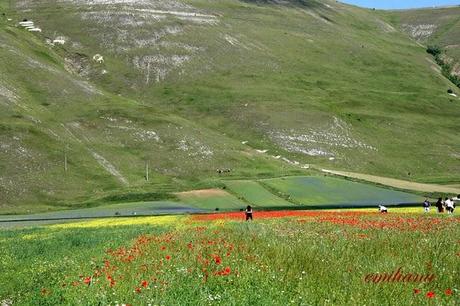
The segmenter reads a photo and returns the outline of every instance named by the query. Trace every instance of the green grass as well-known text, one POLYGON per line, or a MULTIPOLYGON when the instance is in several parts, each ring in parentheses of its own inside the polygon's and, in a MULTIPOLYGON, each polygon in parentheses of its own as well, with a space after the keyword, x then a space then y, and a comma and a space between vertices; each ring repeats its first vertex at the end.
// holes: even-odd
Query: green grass
POLYGON ((322 304, 327 300, 334 305, 376 305, 415 304, 457 305, 460 292, 459 283, 458 246, 455 242, 460 228, 453 218, 410 215, 344 215, 308 217, 288 219, 260 219, 249 223, 238 221, 199 221, 182 218, 163 223, 153 221, 149 226, 138 224, 81 228, 69 225, 0 231, 0 276, 3 280, 0 289, 0 301, 12 301, 15 305, 98 304, 123 304, 206 305, 217 303, 223 305, 287 305, 322 304), (367 275, 378 273, 392 273, 399 268, 404 275, 408 273, 436 276, 432 282, 401 282, 376 283, 364 281, 367 275), (427 292, 435 292, 433 300, 426 297, 427 292), (360 228, 361 224, 375 224, 369 228, 360 228), (433 232, 424 232, 428 224, 433 232), (381 224, 394 224, 383 228, 381 224), (450 296, 444 292, 451 288, 450 296), (414 294, 414 289, 420 290, 419 294, 414 294))
POLYGON ((151 107, 101 91, 100 95, 89 92, 82 87, 85 81, 64 71, 62 60, 57 64, 58 54, 45 47, 40 39, 22 30, 7 25, 0 33, 0 39, 18 53, 2 49, 2 75, 12 75, 0 80, 0 85, 14 92, 17 97, 14 101, 7 101, 1 95, 2 123, 0 127, 0 141, 5 148, 4 157, 0 162, 2 182, 0 186, 0 210, 2 214, 39 212, 67 208, 76 208, 131 201, 173 199, 171 192, 190 188, 201 181, 219 178, 214 169, 222 166, 234 169, 232 174, 241 177, 265 175, 269 172, 289 172, 295 170, 262 156, 248 156, 242 153, 247 149, 236 141, 172 114, 162 113, 151 107), (94 158, 93 151, 104 158, 123 176, 128 185, 109 172, 94 158), (145 180, 145 162, 150 164, 150 180, 145 180), (64 158, 66 154, 68 162, 68 171, 64 172, 64 158), (31 69, 31 65, 38 65, 41 69, 31 69), (60 96, 64 87, 67 96, 60 96), (183 141, 184 149, 177 150, 183 141), (212 155, 207 155, 206 150, 212 150, 212 155), (159 135, 160 141, 155 141, 155 135, 159 135), (46 81, 28 82, 33 79, 46 81), (49 57, 37 56, 48 53, 49 57))
MULTIPOLYGON (((265 2, 228 0, 219 1, 187 0, 190 10, 217 16, 218 21, 212 24, 179 19, 169 15, 160 20, 152 20, 135 10, 123 15, 124 7, 77 5, 67 0, 56 6, 55 1, 0 1, 0 6, 8 9, 0 25, 0 77, 0 144, 4 149, 0 165, 0 210, 1 214, 34 212, 93 206, 123 201, 156 200, 159 193, 166 200, 171 193, 196 188, 211 188, 223 178, 247 180, 288 175, 309 175, 300 166, 308 163, 323 168, 352 171, 418 181, 441 180, 447 183, 458 181, 459 166, 458 101, 445 94, 450 83, 432 69, 424 49, 399 31, 387 31, 380 12, 366 10, 335 2, 303 1, 294 1, 280 5, 265 2), (43 29, 42 34, 32 34, 16 25, 23 17, 32 20, 43 29), (46 37, 62 36, 68 39, 65 45, 52 47, 44 43, 46 37), (149 80, 141 58, 151 59, 149 80), (98 53, 104 56, 104 64, 96 64, 91 58, 98 53), (273 158, 278 155, 298 163, 298 166, 273 158), (225 177, 219 176, 216 169, 232 169, 225 177), (16 99, 4 98, 5 89, 15 94, 16 99), (107 16, 105 24, 90 14, 107 16), (150 180, 145 179, 146 162, 150 170, 150 180), (156 77, 165 70, 167 74, 156 83, 156 77), (68 172, 64 171, 64 157, 68 158, 68 172), (322 152, 326 155, 309 156, 313 153, 322 152), (256 149, 269 151, 259 154, 256 149)), ((136 2, 134 9, 146 7, 136 2)))
POLYGON ((302 205, 311 205, 315 206, 328 205, 353 205, 358 206, 367 205, 413 203, 420 203, 424 200, 419 196, 397 191, 377 187, 369 184, 359 183, 331 177, 311 176, 313 177, 290 177, 262 180, 262 182, 275 191, 278 191, 281 195, 288 196, 295 202, 302 205))
MULTIPOLYGON (((457 5, 447 8, 432 8, 413 10, 405 10, 385 12, 380 13, 393 23, 396 27, 401 28, 406 31, 409 35, 414 36, 409 27, 415 27, 421 25, 430 25, 434 27, 428 30, 432 33, 425 33, 425 35, 415 35, 415 39, 427 46, 434 45, 441 47, 447 56, 453 60, 452 65, 460 63, 460 9, 457 5)), ((458 67, 456 73, 459 74, 458 67)))
POLYGON ((177 195, 181 202, 197 208, 211 210, 242 209, 246 207, 247 203, 242 200, 231 194, 221 190, 216 189, 211 191, 211 193, 206 192, 204 193, 196 193, 195 191, 182 193, 177 194, 177 195))
POLYGON ((229 180, 225 182, 225 185, 234 193, 243 198, 252 205, 259 207, 268 207, 272 206, 279 207, 286 205, 293 205, 293 204, 275 195, 263 187, 256 181, 229 180))

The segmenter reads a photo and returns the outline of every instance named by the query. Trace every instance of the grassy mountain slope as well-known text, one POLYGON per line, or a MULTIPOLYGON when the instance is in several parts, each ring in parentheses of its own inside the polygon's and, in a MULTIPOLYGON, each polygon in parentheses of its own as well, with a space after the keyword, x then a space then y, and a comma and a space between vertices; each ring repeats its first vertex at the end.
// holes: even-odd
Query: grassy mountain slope
POLYGON ((31 34, 3 23, 0 33, 0 106, 1 111, 0 140, 0 200, 2 212, 21 212, 63 207, 86 201, 88 205, 100 198, 108 197, 106 201, 118 199, 112 194, 127 194, 126 199, 136 197, 136 193, 140 193, 140 199, 154 199, 167 197, 166 192, 188 187, 195 182, 216 176, 215 169, 221 167, 233 169, 232 175, 255 175, 267 171, 283 171, 290 168, 268 157, 261 156, 236 141, 175 115, 158 112, 153 108, 100 90, 81 78, 66 71, 61 57, 31 34), (145 163, 149 164, 149 182, 145 180, 145 163), (67 172, 65 168, 65 159, 67 159, 67 172))
POLYGON ((444 94, 450 82, 433 70, 424 49, 379 17, 380 13, 328 1, 288 1, 278 4, 274 1, 199 0, 181 1, 112 0, 16 1, 0 0, 5 16, 1 16, 0 44, 0 105, 2 109, 0 202, 4 211, 15 211, 18 206, 36 209, 36 204, 63 206, 81 202, 89 204, 96 199, 113 195, 134 193, 131 197, 163 198, 165 192, 181 190, 197 185, 209 186, 217 175, 215 169, 230 168, 232 177, 244 177, 301 173, 297 164, 311 163, 320 166, 422 181, 452 182, 458 180, 460 149, 459 121, 460 101, 444 94), (32 20, 43 32, 32 34, 16 25, 22 19, 32 20), (144 180, 145 162, 150 166, 150 182, 144 180), (104 60, 98 64, 92 57, 100 54, 104 60), (64 172, 64 157, 68 155, 68 171, 64 172))
POLYGON ((436 45, 442 47, 445 51, 447 56, 454 61, 454 73, 460 76, 460 7, 453 7, 430 9, 406 10, 385 12, 384 15, 391 20, 392 23, 407 33, 413 38, 423 44, 428 45, 436 45))

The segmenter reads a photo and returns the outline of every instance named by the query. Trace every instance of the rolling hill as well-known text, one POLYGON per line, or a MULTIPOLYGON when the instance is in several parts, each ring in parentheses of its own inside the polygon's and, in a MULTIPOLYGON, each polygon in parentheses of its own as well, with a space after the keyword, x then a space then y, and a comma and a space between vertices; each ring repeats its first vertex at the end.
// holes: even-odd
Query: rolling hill
POLYGON ((446 57, 446 62, 452 65, 452 74, 460 77, 460 6, 455 7, 433 8, 409 10, 391 11, 383 13, 394 26, 409 34, 414 39, 424 45, 438 46, 442 48, 446 57))
POLYGON ((0 1, 0 210, 5 213, 92 206, 103 202, 169 200, 176 191, 220 186, 222 178, 246 179, 308 173, 307 165, 427 182, 454 183, 459 181, 460 160, 460 99, 446 95, 452 84, 434 68, 424 48, 412 40, 381 12, 363 9, 331 1, 290 1, 184 0, 178 1, 116 0, 0 1), (28 31, 20 21, 34 22, 28 31), (218 173, 216 169, 227 169, 231 172, 218 173), (149 180, 145 177, 148 166, 149 180))

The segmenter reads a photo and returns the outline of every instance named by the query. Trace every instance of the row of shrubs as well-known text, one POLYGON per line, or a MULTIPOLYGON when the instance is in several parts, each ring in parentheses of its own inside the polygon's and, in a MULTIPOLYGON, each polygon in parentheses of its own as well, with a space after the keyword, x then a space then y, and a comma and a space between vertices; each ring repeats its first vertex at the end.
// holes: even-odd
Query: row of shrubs
POLYGON ((435 60, 442 70, 442 74, 446 77, 454 84, 458 87, 460 88, 460 77, 456 75, 452 74, 453 66, 454 65, 450 64, 444 60, 443 61, 442 55, 443 51, 440 46, 433 45, 435 46, 428 46, 427 50, 427 54, 428 53, 434 56, 435 60))

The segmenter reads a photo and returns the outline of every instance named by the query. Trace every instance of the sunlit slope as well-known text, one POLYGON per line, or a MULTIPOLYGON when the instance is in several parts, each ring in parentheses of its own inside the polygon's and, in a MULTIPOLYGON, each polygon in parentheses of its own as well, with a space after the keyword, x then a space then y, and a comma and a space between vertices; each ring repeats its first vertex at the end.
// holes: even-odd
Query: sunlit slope
POLYGON ((215 170, 220 167, 232 169, 231 175, 256 175, 265 171, 281 172, 289 167, 271 158, 258 155, 242 144, 176 115, 159 112, 155 108, 113 95, 97 88, 79 76, 66 71, 61 57, 31 34, 2 23, 0 33, 0 204, 2 213, 32 211, 70 207, 96 204, 103 201, 155 200, 169 198, 170 191, 189 187, 192 182, 219 176, 215 170), (148 166, 149 180, 145 177, 148 166))
POLYGON ((6 14, 0 16, 0 101, 2 124, 0 202, 7 211, 14 211, 20 205, 45 208, 50 204, 61 207, 84 202, 89 206, 104 198, 108 201, 154 200, 169 198, 169 192, 219 186, 219 177, 251 178, 299 173, 306 164, 418 181, 458 182, 460 150, 460 100, 445 93, 451 85, 432 65, 424 49, 378 12, 327 1, 232 1, 150 1, 118 0, 10 1, 0 0, 0 9, 6 14), (31 33, 18 24, 26 18, 42 31, 31 33), (216 169, 231 169, 229 173, 217 174, 216 169), (145 177, 148 164, 149 182, 145 177))
POLYGON ((426 45, 437 45, 441 47, 445 50, 447 56, 453 60, 454 69, 456 74, 460 76, 460 6, 453 7, 429 9, 409 10, 387 12, 383 14, 393 23, 407 33, 414 39, 426 45))
POLYGON ((434 176, 446 181, 452 180, 451 173, 458 171, 460 154, 458 130, 459 100, 445 94, 451 84, 432 67, 423 48, 381 18, 379 12, 349 6, 330 1, 287 1, 280 4, 270 1, 124 1, 26 1, 12 1, 15 20, 26 18, 33 20, 42 30, 43 39, 63 39, 64 45, 55 44, 54 49, 67 59, 68 66, 113 93, 121 93, 158 108, 199 122, 239 141, 248 141, 249 146, 302 163, 324 164, 331 167, 419 180, 434 176), (98 54, 103 57, 104 63, 96 63, 92 57, 98 54))

